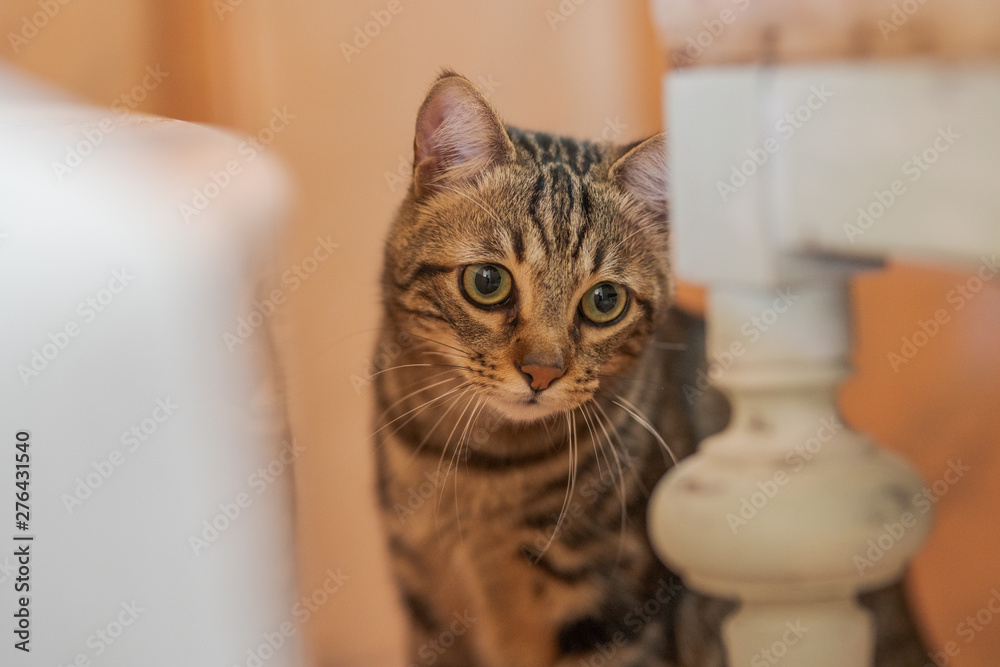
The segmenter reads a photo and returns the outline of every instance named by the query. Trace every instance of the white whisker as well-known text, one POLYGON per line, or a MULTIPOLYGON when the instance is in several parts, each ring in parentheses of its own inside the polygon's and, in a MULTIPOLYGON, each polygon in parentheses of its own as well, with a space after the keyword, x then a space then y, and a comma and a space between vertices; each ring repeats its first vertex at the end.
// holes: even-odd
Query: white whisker
MULTIPOLYGON (((420 388, 413 391, 398 399, 384 409, 378 418, 379 420, 387 414, 390 410, 411 397, 440 385, 457 379, 461 379, 461 375, 456 375, 420 388)), ((426 379, 430 380, 449 373, 455 373, 454 369, 451 369, 435 374, 426 379)))
MULTIPOLYGON (((435 479, 439 478, 443 464, 444 458, 453 437, 465 414, 468 410, 472 403, 477 397, 474 391, 472 395, 459 415, 446 441, 442 450, 437 469, 435 479)), ((441 488, 435 510, 435 525, 440 535, 440 530, 438 522, 440 511, 440 505, 443 498, 444 490, 451 467, 450 465, 441 484, 441 488)), ((457 472, 456 474, 456 485, 457 483, 457 472)))
POLYGON ((611 402, 625 410, 638 423, 652 435, 653 435, 660 445, 669 455, 675 466, 678 462, 678 459, 670 448, 660 435, 649 423, 645 417, 638 415, 639 409, 637 408, 620 395, 614 394, 622 402, 614 401, 611 402))
POLYGON ((485 397, 479 397, 476 405, 471 412, 457 444, 455 454, 449 464, 448 472, 446 470, 446 480, 453 463, 455 464, 455 471, 454 492, 456 524, 460 542, 464 543, 461 526, 458 490, 458 474, 459 476, 458 464, 461 460, 461 454, 463 446, 468 447, 468 439, 475 420, 485 401, 485 397))
POLYGON ((372 374, 370 377, 374 377, 389 371, 403 369, 407 368, 428 367, 462 369, 467 367, 461 365, 445 364, 439 364, 419 363, 417 364, 404 364, 380 370, 372 374))
POLYGON ((569 459, 567 488, 560 511, 557 517, 555 528, 547 541, 536 558, 536 564, 548 549, 560 531, 564 519, 568 512, 575 487, 576 475, 576 444, 575 440, 576 434, 575 425, 571 411, 564 413, 566 418, 568 446, 567 447, 569 459))
MULTIPOLYGON (((612 441, 609 433, 600 420, 596 410, 593 417, 601 426, 613 455, 618 474, 618 482, 617 487, 620 504, 620 533, 618 551, 616 557, 616 561, 620 559, 624 549, 625 535, 625 529, 627 521, 627 504, 626 500, 627 492, 624 475, 624 472, 619 455, 612 441)), ((602 411, 605 417, 610 423, 610 419, 599 404, 594 401, 593 405, 602 411)), ((610 427, 615 428, 612 422, 610 427)))
POLYGON ((464 392, 450 401, 447 408, 425 435, 415 449, 408 462, 408 466, 422 449, 429 440, 436 429, 440 424, 454 408, 465 394, 464 392))
POLYGON ((592 445, 595 453, 595 458, 597 465, 599 477, 603 478, 603 473, 600 466, 600 460, 597 436, 590 419, 590 416, 586 402, 580 406, 582 414, 586 423, 591 436, 592 445))
MULTIPOLYGON (((449 390, 445 393, 426 402, 402 414, 380 427, 369 437, 373 437, 386 427, 414 412, 418 411, 422 411, 434 403, 465 387, 470 386, 472 382, 467 382, 453 389, 449 390)), ((390 435, 394 434, 413 419, 412 418, 394 431, 390 435)))
POLYGON ((417 351, 419 354, 430 355, 434 355, 450 357, 463 358, 467 358, 466 356, 454 353, 446 352, 435 350, 419 350, 417 351))
POLYGON ((468 352, 452 345, 447 344, 437 340, 411 332, 408 335, 451 349, 464 354, 469 357, 468 352))
POLYGON ((506 227, 499 217, 492 211, 488 209, 485 205, 474 198, 458 190, 446 186, 438 183, 433 185, 442 189, 447 190, 464 198, 472 202, 478 206, 492 218, 496 222, 502 227, 506 227))

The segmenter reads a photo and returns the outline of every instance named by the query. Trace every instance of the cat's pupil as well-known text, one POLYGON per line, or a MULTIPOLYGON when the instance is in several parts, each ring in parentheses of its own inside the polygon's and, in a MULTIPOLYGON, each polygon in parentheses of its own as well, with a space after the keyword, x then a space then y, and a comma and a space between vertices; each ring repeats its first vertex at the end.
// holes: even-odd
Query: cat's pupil
POLYGON ((617 289, 613 286, 608 284, 602 284, 595 288, 593 292, 593 303, 597 310, 602 313, 607 313, 613 311, 616 306, 619 297, 617 289))
POLYGON ((502 280, 502 276, 499 270, 495 266, 487 265, 479 269, 476 273, 474 280, 475 287, 481 294, 486 295, 492 294, 500 287, 502 280))

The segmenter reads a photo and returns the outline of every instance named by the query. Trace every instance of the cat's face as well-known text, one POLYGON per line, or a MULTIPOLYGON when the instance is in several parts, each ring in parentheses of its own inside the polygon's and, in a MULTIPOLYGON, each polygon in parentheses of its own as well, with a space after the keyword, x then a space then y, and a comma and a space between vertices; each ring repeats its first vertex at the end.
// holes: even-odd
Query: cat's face
POLYGON ((482 406, 512 421, 531 422, 571 410, 589 401, 601 387, 626 374, 643 352, 668 299, 670 286, 667 259, 664 143, 658 136, 629 151, 505 128, 467 80, 451 76, 438 81, 421 110, 417 131, 414 188, 397 221, 387 248, 385 277, 389 309, 423 344, 427 362, 451 366, 482 406))

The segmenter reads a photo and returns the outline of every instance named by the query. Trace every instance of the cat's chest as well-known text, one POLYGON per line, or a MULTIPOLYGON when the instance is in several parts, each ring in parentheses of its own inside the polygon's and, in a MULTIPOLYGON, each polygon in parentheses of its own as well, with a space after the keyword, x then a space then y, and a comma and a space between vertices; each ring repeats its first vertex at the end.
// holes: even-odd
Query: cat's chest
POLYGON ((424 539, 450 539, 474 535, 490 540, 510 534, 512 527, 521 524, 525 516, 533 512, 538 496, 547 488, 565 489, 569 479, 570 461, 567 455, 557 455, 529 465, 497 468, 477 466, 458 457, 450 461, 446 457, 410 456, 401 448, 391 448, 385 464, 390 468, 389 476, 393 481, 389 490, 390 501, 396 510, 401 528, 424 539))

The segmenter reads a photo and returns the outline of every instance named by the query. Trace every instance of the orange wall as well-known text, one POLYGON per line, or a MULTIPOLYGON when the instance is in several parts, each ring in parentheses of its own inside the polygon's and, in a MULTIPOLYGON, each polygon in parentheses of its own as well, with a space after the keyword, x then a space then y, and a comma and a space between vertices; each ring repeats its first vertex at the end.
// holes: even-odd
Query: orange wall
MULTIPOLYGON (((394 185, 397 168, 409 159, 415 110, 439 67, 451 67, 480 82, 510 123, 593 138, 618 126, 623 141, 638 138, 660 129, 660 53, 645 17, 645 2, 589 0, 554 26, 549 22, 561 3, 451 3, 440 0, 399 0, 401 9, 349 62, 340 47, 389 2, 242 1, 220 16, 209 2, 132 0, 70 1, 19 53, 0 42, 0 56, 106 106, 141 80, 144 67, 160 63, 172 74, 139 107, 177 117, 228 124, 248 133, 261 129, 276 107, 295 116, 268 148, 285 160, 298 182, 300 199, 280 254, 279 271, 310 254, 318 236, 328 235, 341 248, 292 294, 276 325, 287 372, 291 426, 304 451, 296 470, 302 588, 307 593, 322 582, 326 568, 339 568, 351 579, 307 625, 314 665, 399 664, 399 617, 387 578, 372 498, 370 387, 353 385, 371 356, 379 297, 376 284, 382 238, 404 186, 394 185)), ((1000 278, 968 302, 910 363, 893 372, 886 355, 938 308, 950 308, 947 294, 965 275, 900 266, 856 281, 858 374, 843 389, 847 418, 913 460, 930 483, 942 477, 950 459, 960 459, 972 470, 938 502, 938 528, 915 568, 915 594, 934 641, 956 640, 956 625, 987 603, 992 587, 1000 587, 1000 529, 993 515, 1000 506, 1000 434, 997 403, 1000 392, 1000 278)), ((996 620, 950 663, 966 667, 1000 664, 1000 621, 996 620)), ((38 10, 37 1, 6 0, 0 11, 0 34, 19 30, 22 17, 38 10)))

